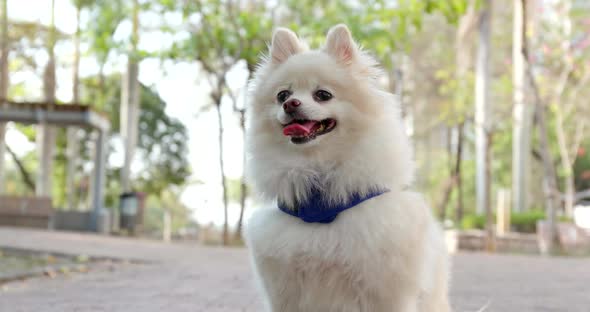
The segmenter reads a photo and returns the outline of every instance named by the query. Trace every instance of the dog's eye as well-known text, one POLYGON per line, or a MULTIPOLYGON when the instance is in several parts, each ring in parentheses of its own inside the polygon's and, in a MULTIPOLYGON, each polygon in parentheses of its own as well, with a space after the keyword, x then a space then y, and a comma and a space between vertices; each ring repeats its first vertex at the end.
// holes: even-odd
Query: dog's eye
POLYGON ((325 90, 317 90, 313 95, 314 100, 318 101, 319 102, 324 102, 330 100, 333 96, 331 93, 325 90))
POLYGON ((277 95, 277 100, 279 103, 283 103, 284 102, 288 99, 291 94, 291 92, 287 90, 281 90, 277 95))

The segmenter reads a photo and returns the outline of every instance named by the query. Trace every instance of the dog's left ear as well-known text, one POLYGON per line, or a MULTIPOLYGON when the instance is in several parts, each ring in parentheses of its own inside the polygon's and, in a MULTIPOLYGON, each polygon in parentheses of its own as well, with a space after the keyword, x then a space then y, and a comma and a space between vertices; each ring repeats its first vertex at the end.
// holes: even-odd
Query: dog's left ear
POLYGON ((346 25, 340 24, 331 28, 328 33, 327 38, 326 44, 324 50, 329 54, 335 58, 339 62, 345 65, 349 65, 353 63, 358 53, 358 46, 354 41, 350 32, 346 25))
POLYGON ((290 56, 303 52, 305 49, 299 40, 294 32, 286 28, 279 27, 281 28, 276 29, 273 35, 270 49, 271 59, 274 64, 280 64, 286 61, 290 56))

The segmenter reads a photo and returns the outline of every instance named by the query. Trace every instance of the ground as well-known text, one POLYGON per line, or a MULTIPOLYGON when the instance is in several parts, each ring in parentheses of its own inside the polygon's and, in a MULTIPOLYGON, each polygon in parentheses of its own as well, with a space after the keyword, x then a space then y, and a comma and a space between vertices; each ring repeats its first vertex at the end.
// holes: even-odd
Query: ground
MULTIPOLYGON (((54 311, 58 312, 77 311, 199 311, 216 312, 261 311, 260 301, 252 282, 252 274, 249 268, 247 250, 240 248, 229 249, 204 247, 191 244, 167 244, 149 241, 81 234, 27 230, 0 227, 0 247, 20 248, 125 260, 114 265, 98 265, 88 272, 59 275, 53 278, 41 277, 8 283, 0 286, 0 311, 54 311)), ((461 253, 453 256, 453 272, 451 298, 455 312, 475 312, 487 306, 486 311, 515 312, 536 312, 549 311, 586 312, 590 310, 590 260, 581 258, 550 258, 531 256, 461 253)))

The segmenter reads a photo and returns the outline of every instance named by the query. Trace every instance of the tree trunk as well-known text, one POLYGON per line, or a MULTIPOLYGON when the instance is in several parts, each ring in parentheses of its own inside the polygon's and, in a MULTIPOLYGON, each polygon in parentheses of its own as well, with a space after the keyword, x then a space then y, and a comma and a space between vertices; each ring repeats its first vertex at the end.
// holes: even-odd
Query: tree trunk
POLYGON ((564 204, 565 215, 568 217, 573 217, 574 209, 575 203, 576 205, 575 198, 576 189, 575 182, 575 177, 573 173, 573 172, 568 176, 566 177, 565 184, 565 206, 564 204))
POLYGON ((405 105, 403 96, 404 84, 404 75, 403 71, 404 57, 404 53, 397 52, 392 54, 390 58, 394 68, 388 72, 388 76, 389 88, 390 92, 394 93, 398 98, 398 104, 400 108, 402 120, 408 125, 408 121, 412 119, 411 113, 405 105))
POLYGON ((443 193, 442 197, 440 201, 437 205, 439 214, 439 219, 443 221, 445 220, 447 207, 453 190, 456 184, 456 178, 454 170, 452 138, 453 134, 453 129, 450 125, 445 129, 447 130, 446 141, 446 146, 448 167, 449 177, 445 182, 443 188, 443 193))
POLYGON ((464 134, 464 123, 458 124, 458 137, 456 157, 455 170, 457 189, 457 197, 456 220, 457 225, 461 222, 464 212, 463 190, 462 175, 462 162, 464 134))
POLYGON ((228 198, 226 180, 224 168, 224 162, 223 157, 224 153, 223 142, 223 123, 221 111, 221 98, 219 97, 216 101, 215 106, 217 114, 218 124, 218 137, 219 159, 220 173, 221 181, 223 192, 224 220, 223 231, 223 245, 227 246, 229 244, 228 209, 228 198))
POLYGON ((494 228, 494 218, 493 211, 489 194, 491 194, 491 168, 492 156, 490 151, 492 146, 493 132, 487 132, 487 137, 486 142, 487 144, 485 158, 486 165, 485 180, 485 185, 486 189, 485 191, 488 195, 486 198, 486 202, 484 203, 486 208, 486 227, 485 225, 486 234, 485 243, 486 251, 491 252, 496 252, 496 244, 494 228))
MULTIPOLYGON (((78 159, 79 151, 79 144, 77 134, 77 127, 67 127, 67 152, 66 183, 66 202, 67 208, 71 210, 75 209, 75 182, 78 159)), ((77 7, 76 16, 77 26, 74 41, 74 55, 73 70, 72 103, 79 104, 79 74, 80 52, 80 19, 81 7, 77 7)))
MULTIPOLYGON (((543 189, 545 194, 546 212, 547 219, 549 230, 549 238, 547 251, 551 254, 554 254, 559 248, 559 244, 557 228, 557 215, 556 213, 559 201, 556 197, 557 191, 557 183, 555 179, 556 176, 554 166, 553 158, 551 154, 548 139, 548 134, 545 111, 545 107, 540 102, 538 95, 538 90, 536 90, 537 97, 536 104, 536 117, 539 129, 539 137, 541 148, 541 152, 543 163, 544 174, 543 189)), ((532 81, 531 68, 528 69, 532 81)))
POLYGON ((126 74, 122 81, 121 104, 121 134, 124 140, 125 150, 124 164, 121 173, 121 183, 123 192, 129 192, 132 190, 130 177, 131 175, 131 167, 134 156, 137 143, 140 96, 140 88, 138 79, 139 73, 139 66, 137 56, 137 51, 139 23, 139 5, 138 0, 134 0, 133 3, 131 45, 131 50, 128 55, 128 65, 126 74))
POLYGON ((443 188, 443 195, 440 201, 436 206, 438 211, 439 211, 439 219, 443 222, 446 217, 446 208, 450 199, 451 194, 454 187, 456 183, 456 177, 455 175, 451 175, 445 182, 443 188))
MULTIPOLYGON (((556 88, 553 102, 558 104, 552 110, 555 115, 555 119, 554 128, 556 133, 562 172, 564 172, 565 186, 564 211, 566 216, 572 217, 575 201, 575 179, 573 166, 575 162, 577 149, 581 140, 580 138, 582 133, 577 131, 572 137, 567 137, 565 126, 565 117, 571 113, 563 113, 568 102, 563 96, 570 77, 575 68, 574 60, 571 56, 572 52, 572 48, 568 45, 563 57, 563 70, 556 88), (574 147, 572 155, 570 147, 574 147)), ((571 21, 568 15, 571 9, 571 1, 562 1, 563 6, 562 9, 564 14, 559 17, 564 25, 570 25, 571 21)), ((571 27, 564 27, 562 36, 566 42, 571 36, 571 27)), ((572 88, 569 98, 576 100, 578 89, 572 88)), ((584 86, 587 78, 584 76, 577 81, 580 86, 584 86)), ((582 130, 584 126, 584 122, 576 122, 577 130, 582 130)))
MULTIPOLYGON (((455 61, 456 69, 455 74, 455 78, 457 82, 457 88, 455 98, 458 106, 463 107, 467 105, 467 80, 466 76, 471 62, 470 43, 469 39, 474 27, 477 16, 475 9, 474 1, 469 1, 469 6, 466 13, 461 18, 456 32, 455 45, 455 50, 456 54, 455 61)), ((461 168, 463 156, 463 148, 465 120, 464 116, 459 116, 460 123, 457 126, 458 131, 457 138, 457 143, 456 160, 454 174, 456 176, 457 198, 457 205, 455 213, 456 224, 460 224, 463 217, 464 211, 462 173, 461 168)))
MULTIPOLYGON (((243 218, 246 204, 247 192, 247 187, 244 174, 242 174, 241 182, 240 187, 240 212, 237 226, 236 231, 234 236, 237 241, 241 240, 242 236, 243 218)), ((243 141, 245 145, 246 140, 245 127, 245 110, 240 110, 240 125, 243 136, 243 141)), ((243 169, 246 165, 246 154, 244 150, 243 157, 243 169)))
POLYGON ((35 183, 34 182, 26 168, 22 162, 9 146, 5 146, 8 152, 11 156, 17 167, 22 177, 25 184, 29 189, 32 193, 34 193, 36 189, 35 183))
POLYGON ((565 186, 564 211, 566 216, 572 217, 575 203, 575 178, 573 170, 575 169, 573 167, 575 159, 570 158, 570 154, 566 140, 566 136, 564 126, 564 121, 563 114, 560 107, 555 109, 555 114, 556 118, 555 127, 557 135, 557 139, 559 148, 560 160, 562 169, 565 174, 565 186))
POLYGON ((493 215, 490 198, 491 184, 491 167, 490 169, 491 155, 490 151, 491 145, 491 131, 489 127, 490 111, 490 90, 489 86, 490 74, 491 30, 491 26, 492 0, 485 0, 481 2, 481 8, 478 29, 479 36, 476 70, 475 109, 476 145, 476 207, 477 211, 486 215, 486 233, 485 244, 487 252, 492 252, 495 250, 493 226, 493 215))
POLYGON ((512 153, 512 188, 513 210, 517 212, 521 212, 527 209, 528 205, 527 195, 528 191, 529 157, 531 149, 530 145, 531 139, 532 109, 525 101, 524 91, 525 87, 525 60, 522 51, 524 47, 526 35, 525 30, 526 19, 525 15, 526 5, 526 0, 514 0, 513 45, 513 100, 514 104, 513 113, 513 144, 512 153))
MULTIPOLYGON (((246 204, 247 194, 248 190, 245 177, 245 172, 243 172, 241 179, 240 188, 240 212, 238 221, 236 231, 234 236, 236 241, 240 241, 242 237, 243 220, 246 204)), ((239 113, 240 119, 240 128, 242 132, 243 142, 244 142, 242 159, 243 169, 245 171, 246 165, 246 132, 245 128, 246 124, 246 109, 244 108, 239 109, 237 105, 237 99, 235 96, 233 99, 233 107, 234 111, 239 113)), ((250 81, 253 71, 253 70, 250 64, 248 64, 249 73, 247 81, 250 81)))
POLYGON ((453 155, 454 157, 453 144, 454 129, 453 127, 449 125, 446 130, 447 130, 446 143, 446 150, 448 157, 447 162, 449 175, 451 178, 454 174, 454 169, 453 171, 454 166, 453 155))
MULTIPOLYGON (((9 51, 8 42, 8 35, 7 31, 8 27, 7 4, 7 0, 3 0, 0 4, 1 15, 0 28, 1 26, 0 39, 0 106, 3 105, 8 96, 9 75, 8 70, 8 55, 9 51)), ((5 138, 6 124, 1 122, 0 123, 0 195, 4 193, 4 178, 5 174, 4 169, 4 162, 5 148, 6 146, 4 138, 5 138)))
POLYGON ((162 240, 165 242, 169 242, 171 241, 172 233, 172 214, 169 208, 164 208, 163 211, 163 219, 162 236, 162 240))
POLYGON ((491 10, 492 0, 484 0, 481 4, 482 6, 479 21, 479 39, 476 69, 475 108, 476 146, 476 209, 478 213, 483 213, 489 211, 489 191, 488 180, 485 175, 488 172, 487 161, 489 145, 487 141, 489 129, 489 80, 490 76, 489 63, 491 47, 490 46, 490 30, 491 10))
MULTIPOLYGON (((545 196, 545 207, 549 232, 548 234, 549 238, 548 242, 547 251, 549 254, 553 254, 559 250, 561 246, 559 241, 557 227, 557 208, 559 205, 559 201, 556 177, 553 158, 550 150, 545 109, 545 106, 542 101, 541 97, 530 63, 527 62, 525 66, 527 78, 533 92, 535 104, 535 114, 538 126, 541 157, 542 158, 544 175, 543 182, 543 189, 545 196)), ((528 50, 526 44, 521 52, 526 60, 528 55, 528 50)))
MULTIPOLYGON (((454 213, 458 224, 462 218, 463 212, 462 184, 461 177, 462 154, 464 139, 464 123, 460 123, 457 127, 457 141, 456 150, 453 155, 451 140, 447 139, 447 146, 449 157, 451 160, 449 164, 450 168, 450 175, 443 187, 443 195, 438 205, 439 217, 442 221, 447 217, 446 210, 454 188, 456 187, 458 192, 457 205, 457 211, 454 213), (454 155, 454 163, 452 162, 454 155)), ((449 131, 448 136, 450 137, 453 131, 449 131)))
POLYGON ((103 62, 99 64, 99 70, 98 74, 99 80, 99 89, 101 96, 100 104, 105 104, 104 95, 104 94, 106 91, 106 79, 105 75, 104 70, 106 63, 103 62))
MULTIPOLYGON (((38 125, 37 138, 37 143, 38 157, 40 162, 36 186, 37 187, 36 194, 39 196, 51 196, 52 190, 52 182, 53 156, 55 144, 55 128, 47 123, 42 123, 38 125)), ((55 104, 56 78, 55 75, 55 56, 54 49, 56 40, 55 21, 55 0, 51 0, 51 20, 49 40, 47 47, 49 58, 44 74, 44 94, 46 102, 52 105, 55 104)))

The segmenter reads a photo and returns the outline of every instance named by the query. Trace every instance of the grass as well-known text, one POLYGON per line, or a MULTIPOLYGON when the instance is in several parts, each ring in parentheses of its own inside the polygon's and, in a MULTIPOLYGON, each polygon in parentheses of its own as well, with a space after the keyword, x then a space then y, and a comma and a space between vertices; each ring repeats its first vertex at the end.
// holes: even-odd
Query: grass
POLYGON ((0 282, 23 278, 42 273, 49 275, 55 274, 56 272, 67 273, 71 267, 82 264, 88 261, 88 257, 81 256, 77 257, 72 257, 62 256, 46 253, 32 251, 9 249, 4 249, 0 248, 0 282))

